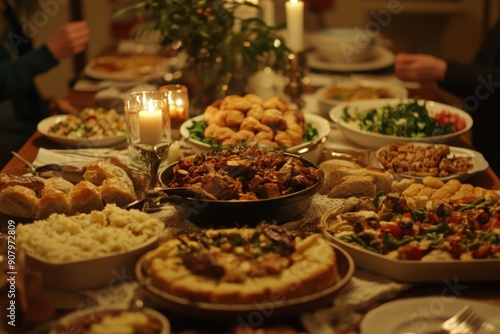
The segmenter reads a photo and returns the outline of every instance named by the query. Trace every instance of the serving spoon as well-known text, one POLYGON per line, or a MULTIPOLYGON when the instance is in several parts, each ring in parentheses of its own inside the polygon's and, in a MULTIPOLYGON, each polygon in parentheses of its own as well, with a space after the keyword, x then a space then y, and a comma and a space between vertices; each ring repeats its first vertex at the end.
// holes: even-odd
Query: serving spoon
POLYGON ((178 201, 182 199, 187 200, 217 200, 217 198, 211 194, 201 189, 193 187, 156 187, 147 191, 145 195, 139 199, 130 203, 124 207, 124 209, 143 208, 144 204, 149 203, 154 205, 152 206, 158 206, 163 203, 170 202, 174 202, 178 201))
POLYGON ((74 184, 79 182, 83 180, 83 172, 77 167, 67 165, 53 164, 48 164, 40 166, 36 166, 30 162, 14 151, 10 152, 17 158, 24 163, 29 172, 38 176, 43 177, 59 176, 74 184))

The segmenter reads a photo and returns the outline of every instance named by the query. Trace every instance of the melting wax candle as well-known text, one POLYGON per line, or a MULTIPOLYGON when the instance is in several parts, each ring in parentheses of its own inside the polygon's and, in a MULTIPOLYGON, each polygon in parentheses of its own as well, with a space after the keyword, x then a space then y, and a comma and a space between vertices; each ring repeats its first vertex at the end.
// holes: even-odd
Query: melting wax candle
POLYGON ((139 122, 139 126, 140 142, 143 144, 154 146, 162 142, 163 136, 163 118, 162 111, 156 108, 152 99, 148 103, 148 109, 139 111, 138 118, 139 122))

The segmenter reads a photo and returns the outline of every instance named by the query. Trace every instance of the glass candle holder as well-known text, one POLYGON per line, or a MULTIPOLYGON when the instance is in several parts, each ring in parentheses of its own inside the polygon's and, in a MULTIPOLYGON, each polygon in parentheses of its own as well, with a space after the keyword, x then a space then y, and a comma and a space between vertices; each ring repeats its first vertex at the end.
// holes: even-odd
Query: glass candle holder
POLYGON ((172 140, 171 135, 171 122, 169 113, 168 92, 152 91, 139 91, 127 94, 124 98, 124 105, 126 120, 128 144, 138 151, 141 158, 145 165, 150 178, 150 188, 157 186, 158 169, 162 161, 166 156, 172 140))
POLYGON ((172 133, 173 140, 177 140, 181 138, 179 130, 182 123, 186 121, 189 117, 189 101, 188 90, 186 86, 178 84, 172 84, 168 85, 160 86, 159 91, 167 92, 168 96, 172 133))

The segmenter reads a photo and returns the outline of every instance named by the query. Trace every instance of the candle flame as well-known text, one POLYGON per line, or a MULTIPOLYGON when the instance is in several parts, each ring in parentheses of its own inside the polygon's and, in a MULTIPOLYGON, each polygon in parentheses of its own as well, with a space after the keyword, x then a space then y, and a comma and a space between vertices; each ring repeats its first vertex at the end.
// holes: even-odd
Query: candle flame
POLYGON ((295 3, 293 4, 298 3, 299 0, 290 0, 290 3, 295 3))
POLYGON ((147 110, 151 113, 157 112, 156 111, 154 100, 149 100, 147 104, 148 106, 147 110))
POLYGON ((184 104, 182 98, 181 100, 180 98, 175 101, 176 106, 180 107, 184 104))

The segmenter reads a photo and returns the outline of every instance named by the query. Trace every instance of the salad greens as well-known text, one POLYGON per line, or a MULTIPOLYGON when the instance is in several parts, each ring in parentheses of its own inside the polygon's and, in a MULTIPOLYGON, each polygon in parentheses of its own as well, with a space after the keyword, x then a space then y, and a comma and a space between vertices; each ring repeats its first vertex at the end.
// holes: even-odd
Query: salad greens
POLYGON ((406 103, 402 102, 395 105, 386 105, 378 108, 374 108, 354 114, 349 113, 349 107, 344 108, 342 119, 347 122, 358 126, 362 130, 387 135, 402 137, 428 137, 449 134, 454 132, 452 123, 442 124, 438 123, 434 117, 430 116, 425 103, 421 104, 417 101, 406 103))

